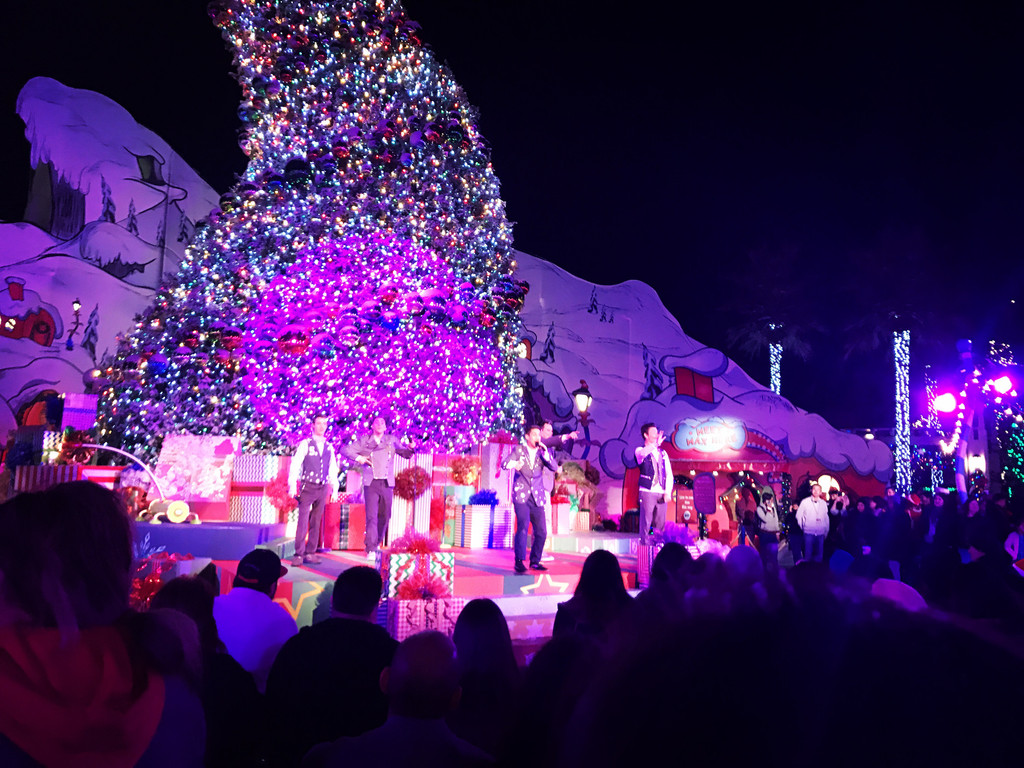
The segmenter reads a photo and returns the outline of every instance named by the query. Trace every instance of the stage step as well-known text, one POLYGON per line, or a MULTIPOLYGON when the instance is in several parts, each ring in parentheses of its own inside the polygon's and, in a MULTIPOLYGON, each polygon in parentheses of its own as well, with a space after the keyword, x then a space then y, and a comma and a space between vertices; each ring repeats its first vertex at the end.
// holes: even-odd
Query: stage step
POLYGON ((592 533, 576 533, 552 536, 552 548, 553 552, 586 554, 598 549, 610 551, 617 555, 630 555, 635 556, 637 551, 638 537, 634 534, 596 532, 592 533))

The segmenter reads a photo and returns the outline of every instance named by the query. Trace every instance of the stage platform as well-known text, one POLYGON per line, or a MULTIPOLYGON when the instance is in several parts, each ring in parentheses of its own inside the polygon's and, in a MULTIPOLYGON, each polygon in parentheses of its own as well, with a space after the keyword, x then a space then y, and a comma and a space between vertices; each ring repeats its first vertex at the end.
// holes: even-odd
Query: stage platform
MULTIPOLYGON (((525 658, 550 636, 558 604, 571 598, 587 555, 598 548, 613 552, 620 561, 625 586, 632 591, 637 586, 636 534, 590 532, 555 536, 543 563, 549 570, 516 574, 512 549, 443 548, 455 555, 454 597, 468 600, 484 596, 495 601, 506 617, 517 651, 525 658)), ((293 616, 301 628, 330 615, 329 595, 336 576, 350 567, 368 564, 364 552, 342 550, 321 554, 322 564, 293 567, 286 562, 293 554, 293 541, 283 536, 279 527, 230 523, 205 523, 198 525, 138 525, 136 532, 136 546, 139 557, 159 551, 194 555, 198 563, 212 560, 217 567, 222 592, 230 589, 240 557, 258 546, 276 551, 290 571, 280 580, 275 600, 293 616)))
MULTIPOLYGON (((498 605, 507 619, 517 653, 524 661, 551 635, 557 606, 572 597, 587 553, 554 553, 542 562, 549 569, 545 572, 529 571, 525 574, 515 574, 512 550, 484 550, 452 548, 445 550, 455 553, 455 597, 468 600, 480 597, 490 598, 498 605)), ((279 584, 276 600, 295 618, 300 627, 328 617, 330 588, 338 574, 350 567, 368 564, 363 552, 336 551, 321 555, 322 564, 291 567, 279 584)), ((626 588, 633 591, 636 585, 636 558, 618 554, 626 588)), ((220 572, 223 591, 230 586, 238 561, 215 561, 220 572)), ((382 607, 381 624, 385 612, 382 607)))

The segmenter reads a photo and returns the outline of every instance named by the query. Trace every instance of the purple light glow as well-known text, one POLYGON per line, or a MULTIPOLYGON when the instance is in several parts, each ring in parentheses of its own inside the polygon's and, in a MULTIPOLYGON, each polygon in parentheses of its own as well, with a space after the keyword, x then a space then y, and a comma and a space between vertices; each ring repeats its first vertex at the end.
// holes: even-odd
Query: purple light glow
POLYGON ((956 410, 958 405, 956 396, 953 394, 948 392, 937 396, 935 399, 935 409, 939 412, 946 413, 950 413, 956 410))
POLYGON ((268 281, 246 329, 249 341, 245 381, 254 409, 275 429, 292 441, 304 435, 313 414, 328 413, 343 440, 368 427, 375 415, 387 416, 396 432, 413 436, 424 446, 444 451, 463 450, 485 439, 500 412, 501 354, 496 344, 487 305, 470 283, 458 281, 451 267, 435 253, 396 237, 352 236, 303 251, 287 272, 268 281))
POLYGON ((1001 395, 1007 394, 1013 387, 1013 383, 1008 375, 1003 375, 992 382, 994 389, 1001 395))

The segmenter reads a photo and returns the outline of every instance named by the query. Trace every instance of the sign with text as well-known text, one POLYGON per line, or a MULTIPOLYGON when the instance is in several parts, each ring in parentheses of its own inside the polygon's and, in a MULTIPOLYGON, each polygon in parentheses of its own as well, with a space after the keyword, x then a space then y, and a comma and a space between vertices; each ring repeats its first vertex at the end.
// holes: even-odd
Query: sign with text
POLYGON ((718 417, 699 419, 688 418, 677 424, 672 440, 675 447, 682 451, 696 451, 710 454, 717 453, 725 449, 740 450, 746 443, 747 437, 744 425, 737 420, 718 417))
POLYGON ((694 478, 693 485, 693 505, 698 513, 707 516, 713 515, 716 511, 717 503, 715 477, 710 473, 705 472, 698 475, 694 478))

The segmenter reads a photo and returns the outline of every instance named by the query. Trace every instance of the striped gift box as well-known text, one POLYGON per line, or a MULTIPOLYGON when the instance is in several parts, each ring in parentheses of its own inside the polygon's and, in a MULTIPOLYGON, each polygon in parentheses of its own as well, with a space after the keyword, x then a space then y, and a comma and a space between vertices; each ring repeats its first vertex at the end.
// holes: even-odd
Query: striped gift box
POLYGON ((575 532, 589 532, 591 529, 591 519, 589 510, 582 512, 576 512, 573 517, 573 525, 572 530, 575 532))
POLYGON ((394 553, 388 553, 382 567, 386 565, 387 571, 385 575, 385 580, 388 597, 396 597, 398 585, 410 578, 418 569, 426 568, 430 575, 439 576, 447 582, 450 591, 454 592, 454 552, 433 552, 428 554, 394 553))
POLYGON ((511 507, 507 505, 498 505, 494 507, 487 505, 467 505, 461 510, 456 531, 457 546, 476 549, 490 548, 494 549, 511 548, 515 529, 511 507))
POLYGON ((95 482, 113 491, 119 485, 121 474, 127 467, 115 466, 87 466, 82 466, 81 479, 95 482))
POLYGON ((274 456, 259 454, 243 454, 235 457, 232 472, 232 485, 264 484, 278 477, 282 472, 287 473, 291 461, 291 456, 274 456))
POLYGON ((270 524, 278 522, 279 512, 271 503, 269 498, 261 490, 256 492, 236 492, 233 487, 232 494, 229 501, 229 521, 234 522, 261 524, 270 524))
MULTIPOLYGON (((429 489, 412 503, 396 496, 393 497, 392 514, 388 528, 388 540, 392 541, 402 536, 409 527, 425 535, 429 535, 431 493, 429 489)), ((430 476, 433 471, 433 454, 414 454, 411 459, 406 459, 400 456, 395 457, 395 471, 396 475, 404 469, 415 465, 423 468, 430 476)))
POLYGON ((650 574, 653 561, 657 553, 661 548, 663 544, 657 543, 655 544, 638 544, 637 549, 637 586, 644 589, 650 585, 650 574))
POLYGON ((120 474, 125 467, 94 466, 79 464, 67 465, 41 465, 16 467, 15 474, 14 491, 19 492, 41 491, 61 483, 83 480, 91 480, 112 490, 116 487, 120 474))

